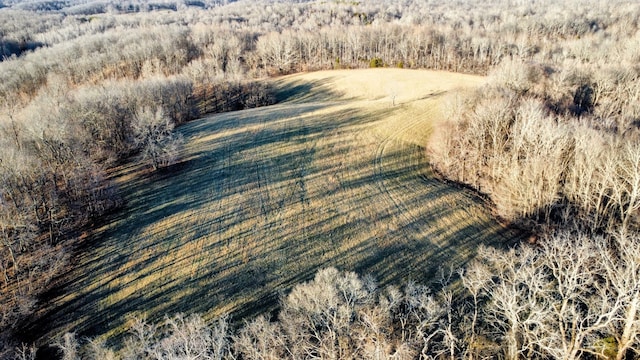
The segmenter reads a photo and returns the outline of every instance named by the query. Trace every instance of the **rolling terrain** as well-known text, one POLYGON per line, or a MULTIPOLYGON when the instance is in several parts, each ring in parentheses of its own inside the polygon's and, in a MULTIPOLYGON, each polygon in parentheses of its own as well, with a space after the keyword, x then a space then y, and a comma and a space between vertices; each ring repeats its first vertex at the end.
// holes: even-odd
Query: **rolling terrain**
POLYGON ((483 77, 438 72, 392 69, 374 69, 350 71, 329 71, 288 76, 273 80, 281 101, 274 106, 209 116, 178 128, 186 141, 180 165, 154 173, 146 168, 130 166, 116 169, 113 175, 124 193, 125 207, 89 235, 82 250, 74 259, 74 269, 59 279, 35 317, 24 329, 25 339, 47 344, 67 330, 82 336, 112 337, 121 335, 137 316, 156 321, 166 314, 199 312, 209 319, 229 312, 233 321, 276 308, 278 296, 299 282, 309 280, 318 269, 329 266, 371 275, 384 285, 410 280, 428 284, 437 281, 439 269, 456 269, 471 259, 478 244, 501 246, 516 240, 520 233, 498 224, 478 195, 434 179, 423 145, 441 114, 442 98, 453 89, 481 84, 483 77))

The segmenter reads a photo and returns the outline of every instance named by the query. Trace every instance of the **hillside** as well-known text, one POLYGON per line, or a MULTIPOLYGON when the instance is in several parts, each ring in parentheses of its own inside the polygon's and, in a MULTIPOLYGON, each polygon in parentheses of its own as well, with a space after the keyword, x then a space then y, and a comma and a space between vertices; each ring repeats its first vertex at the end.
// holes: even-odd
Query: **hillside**
POLYGON ((318 268, 330 266, 372 275, 382 285, 410 279, 424 283, 436 282, 439 269, 456 269, 470 259, 479 244, 502 246, 519 235, 497 223, 478 196, 434 179, 428 164, 422 143, 441 116, 441 102, 447 92, 460 87, 476 86, 484 80, 480 77, 439 72, 391 69, 317 72, 274 79, 281 101, 274 106, 210 116, 179 127, 186 142, 180 165, 154 173, 143 167, 117 168, 112 175, 123 191, 125 207, 87 237, 71 271, 62 277, 47 296, 47 304, 24 329, 25 339, 48 343, 64 331, 74 331, 83 336, 118 336, 135 316, 156 320, 167 314, 200 312, 208 319, 229 312, 236 321, 274 308, 278 295, 300 282, 311 278, 318 268))

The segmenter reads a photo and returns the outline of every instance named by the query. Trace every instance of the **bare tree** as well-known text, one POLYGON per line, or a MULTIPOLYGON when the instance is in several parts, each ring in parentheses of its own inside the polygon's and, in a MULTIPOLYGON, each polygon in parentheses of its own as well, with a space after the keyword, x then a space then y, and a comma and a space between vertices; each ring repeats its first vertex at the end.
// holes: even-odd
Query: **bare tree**
POLYGON ((86 348, 87 358, 90 360, 115 360, 117 359, 115 351, 107 347, 104 340, 93 339, 89 339, 86 348))
POLYGON ((542 216, 541 222, 548 221, 551 209, 560 200, 559 196, 569 161, 568 155, 573 143, 570 133, 570 129, 558 124, 551 118, 545 116, 543 106, 540 102, 528 100, 521 103, 517 110, 515 119, 508 133, 503 133, 508 139, 504 145, 504 149, 494 155, 494 166, 498 168, 497 173, 501 175, 492 178, 499 181, 494 190, 496 204, 501 215, 509 219, 514 219, 524 216, 542 216))
MULTIPOLYGON (((492 274, 489 267, 478 261, 470 263, 466 268, 459 271, 460 278, 464 287, 471 294, 470 313, 471 318, 467 328, 465 325, 466 332, 464 332, 465 338, 461 339, 466 343, 466 348, 467 353, 462 355, 465 358, 472 359, 477 358, 478 352, 482 351, 479 340, 480 320, 480 312, 483 299, 487 297, 492 274)), ((464 319, 459 320, 464 321, 464 319)))
POLYGON ((293 33, 281 34, 271 33, 259 38, 256 47, 258 54, 265 66, 277 74, 286 74, 293 70, 298 60, 299 54, 296 42, 297 38, 293 33))
POLYGON ((271 360, 287 358, 291 357, 296 358, 302 358, 306 354, 305 352, 297 353, 298 349, 292 349, 293 352, 287 349, 287 339, 283 333, 280 324, 270 322, 262 316, 245 325, 234 339, 234 347, 238 354, 241 354, 243 358, 255 360, 271 360))
POLYGON ((138 149, 140 149, 143 159, 147 161, 152 165, 153 169, 170 165, 176 162, 182 143, 182 138, 174 132, 174 123, 170 118, 164 115, 164 111, 160 108, 153 110, 149 108, 142 108, 136 113, 132 126, 135 144, 138 149))
POLYGON ((603 288, 599 282, 599 276, 602 271, 602 261, 594 240, 583 235, 574 235, 567 233, 561 233, 542 242, 542 258, 549 290, 544 298, 549 306, 549 313, 542 323, 543 327, 538 341, 542 351, 558 359, 576 359, 593 350, 593 340, 610 325, 616 310, 614 305, 609 301, 608 290, 603 288))
POLYGON ((484 322, 488 328, 497 333, 504 348, 504 356, 508 359, 517 359, 521 357, 530 357, 535 354, 535 348, 536 334, 548 310, 545 305, 537 300, 536 296, 544 287, 543 278, 539 264, 536 264, 536 250, 529 248, 523 247, 517 250, 504 252, 493 249, 481 249, 480 256, 497 276, 492 282, 487 284, 490 299, 484 311, 483 317, 484 322))
POLYGON ((636 235, 625 235, 623 231, 620 235, 614 236, 612 242, 607 242, 600 238, 598 251, 602 258, 602 264, 603 274, 606 278, 606 291, 616 311, 609 324, 610 332, 615 339, 616 348, 615 353, 616 360, 623 360, 629 351, 640 355, 640 238, 636 235))
POLYGON ((613 197, 618 206, 621 218, 621 228, 623 234, 629 230, 631 221, 636 219, 637 212, 640 208, 640 149, 637 144, 629 142, 624 142, 618 154, 620 158, 618 166, 617 176, 611 179, 614 183, 613 190, 614 188, 613 197))
POLYGON ((126 360, 129 359, 147 359, 150 353, 151 354, 157 338, 158 330, 158 326, 151 324, 147 324, 145 319, 136 318, 134 323, 129 330, 129 336, 125 338, 122 353, 122 358, 126 360))
POLYGON ((35 347, 31 346, 27 346, 26 344, 23 344, 17 348, 15 352, 16 354, 16 359, 21 360, 35 360, 36 358, 37 349, 35 347))
POLYGON ((196 314, 186 318, 183 315, 179 314, 167 319, 160 330, 161 334, 149 351, 151 359, 163 359, 170 360, 177 359, 192 360, 201 359, 222 360, 227 354, 228 347, 227 330, 227 323, 226 318, 218 319, 211 327, 207 325, 201 317, 196 314))
MULTIPOLYGON (((491 269, 490 278, 486 288, 489 301, 484 311, 483 322, 488 328, 501 334, 506 357, 511 359, 549 356, 558 359, 578 359, 587 354, 603 354, 597 340, 609 333, 611 327, 618 324, 619 334, 631 347, 634 340, 630 340, 632 336, 622 336, 624 326, 620 326, 619 314, 629 315, 628 310, 635 311, 632 304, 622 298, 631 295, 626 288, 622 297, 616 298, 617 292, 611 283, 612 279, 606 272, 607 267, 612 269, 613 259, 609 257, 610 252, 600 252, 602 239, 595 238, 563 232, 542 240, 538 249, 525 246, 506 252, 482 248, 480 255, 486 265, 491 269), (621 312, 621 304, 625 310, 621 312)), ((638 316, 636 311, 631 317, 638 316)))
POLYGON ((62 360, 75 360, 79 359, 78 351, 79 345, 74 333, 65 333, 60 341, 54 345, 59 348, 62 353, 62 360))

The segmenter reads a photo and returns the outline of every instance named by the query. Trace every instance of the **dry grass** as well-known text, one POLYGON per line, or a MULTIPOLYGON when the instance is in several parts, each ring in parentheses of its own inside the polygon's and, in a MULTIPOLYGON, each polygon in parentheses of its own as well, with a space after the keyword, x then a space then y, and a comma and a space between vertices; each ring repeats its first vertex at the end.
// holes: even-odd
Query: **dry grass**
POLYGON ((321 72, 290 76, 276 80, 283 102, 275 106, 207 117, 179 128, 187 141, 179 171, 150 174, 138 168, 121 169, 116 176, 126 195, 127 208, 95 232, 90 244, 78 255, 76 269, 61 279, 50 300, 25 332, 44 343, 64 331, 73 330, 84 336, 118 336, 133 316, 147 316, 151 321, 176 312, 202 312, 208 319, 229 311, 236 320, 275 308, 279 294, 299 282, 310 279, 317 269, 328 266, 371 274, 384 285, 410 279, 425 283, 434 281, 439 268, 457 268, 473 256, 477 244, 505 244, 518 235, 495 222, 477 196, 433 179, 421 145, 438 119, 441 96, 455 87, 477 85, 482 78, 440 72, 376 69, 356 71, 321 72))

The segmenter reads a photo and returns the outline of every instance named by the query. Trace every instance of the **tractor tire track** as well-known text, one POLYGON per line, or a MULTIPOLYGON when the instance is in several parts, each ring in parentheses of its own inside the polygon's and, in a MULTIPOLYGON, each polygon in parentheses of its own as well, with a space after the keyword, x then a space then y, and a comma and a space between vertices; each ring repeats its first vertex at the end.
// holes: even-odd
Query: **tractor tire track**
MULTIPOLYGON (((375 175, 375 182, 379 190, 396 209, 395 214, 406 226, 413 230, 412 232, 404 231, 405 235, 416 241, 415 234, 418 231, 417 226, 421 219, 414 217, 400 197, 395 193, 397 186, 393 186, 393 191, 389 183, 393 181, 396 184, 405 185, 399 182, 397 178, 389 176, 385 173, 388 170, 395 171, 399 165, 409 158, 411 154, 400 150, 398 155, 392 154, 391 159, 385 158, 385 154, 389 153, 391 148, 397 148, 398 144, 402 144, 401 135, 405 133, 423 121, 415 118, 381 139, 376 150, 375 159, 373 166, 375 175)), ((418 176, 418 173, 410 175, 418 176)))

